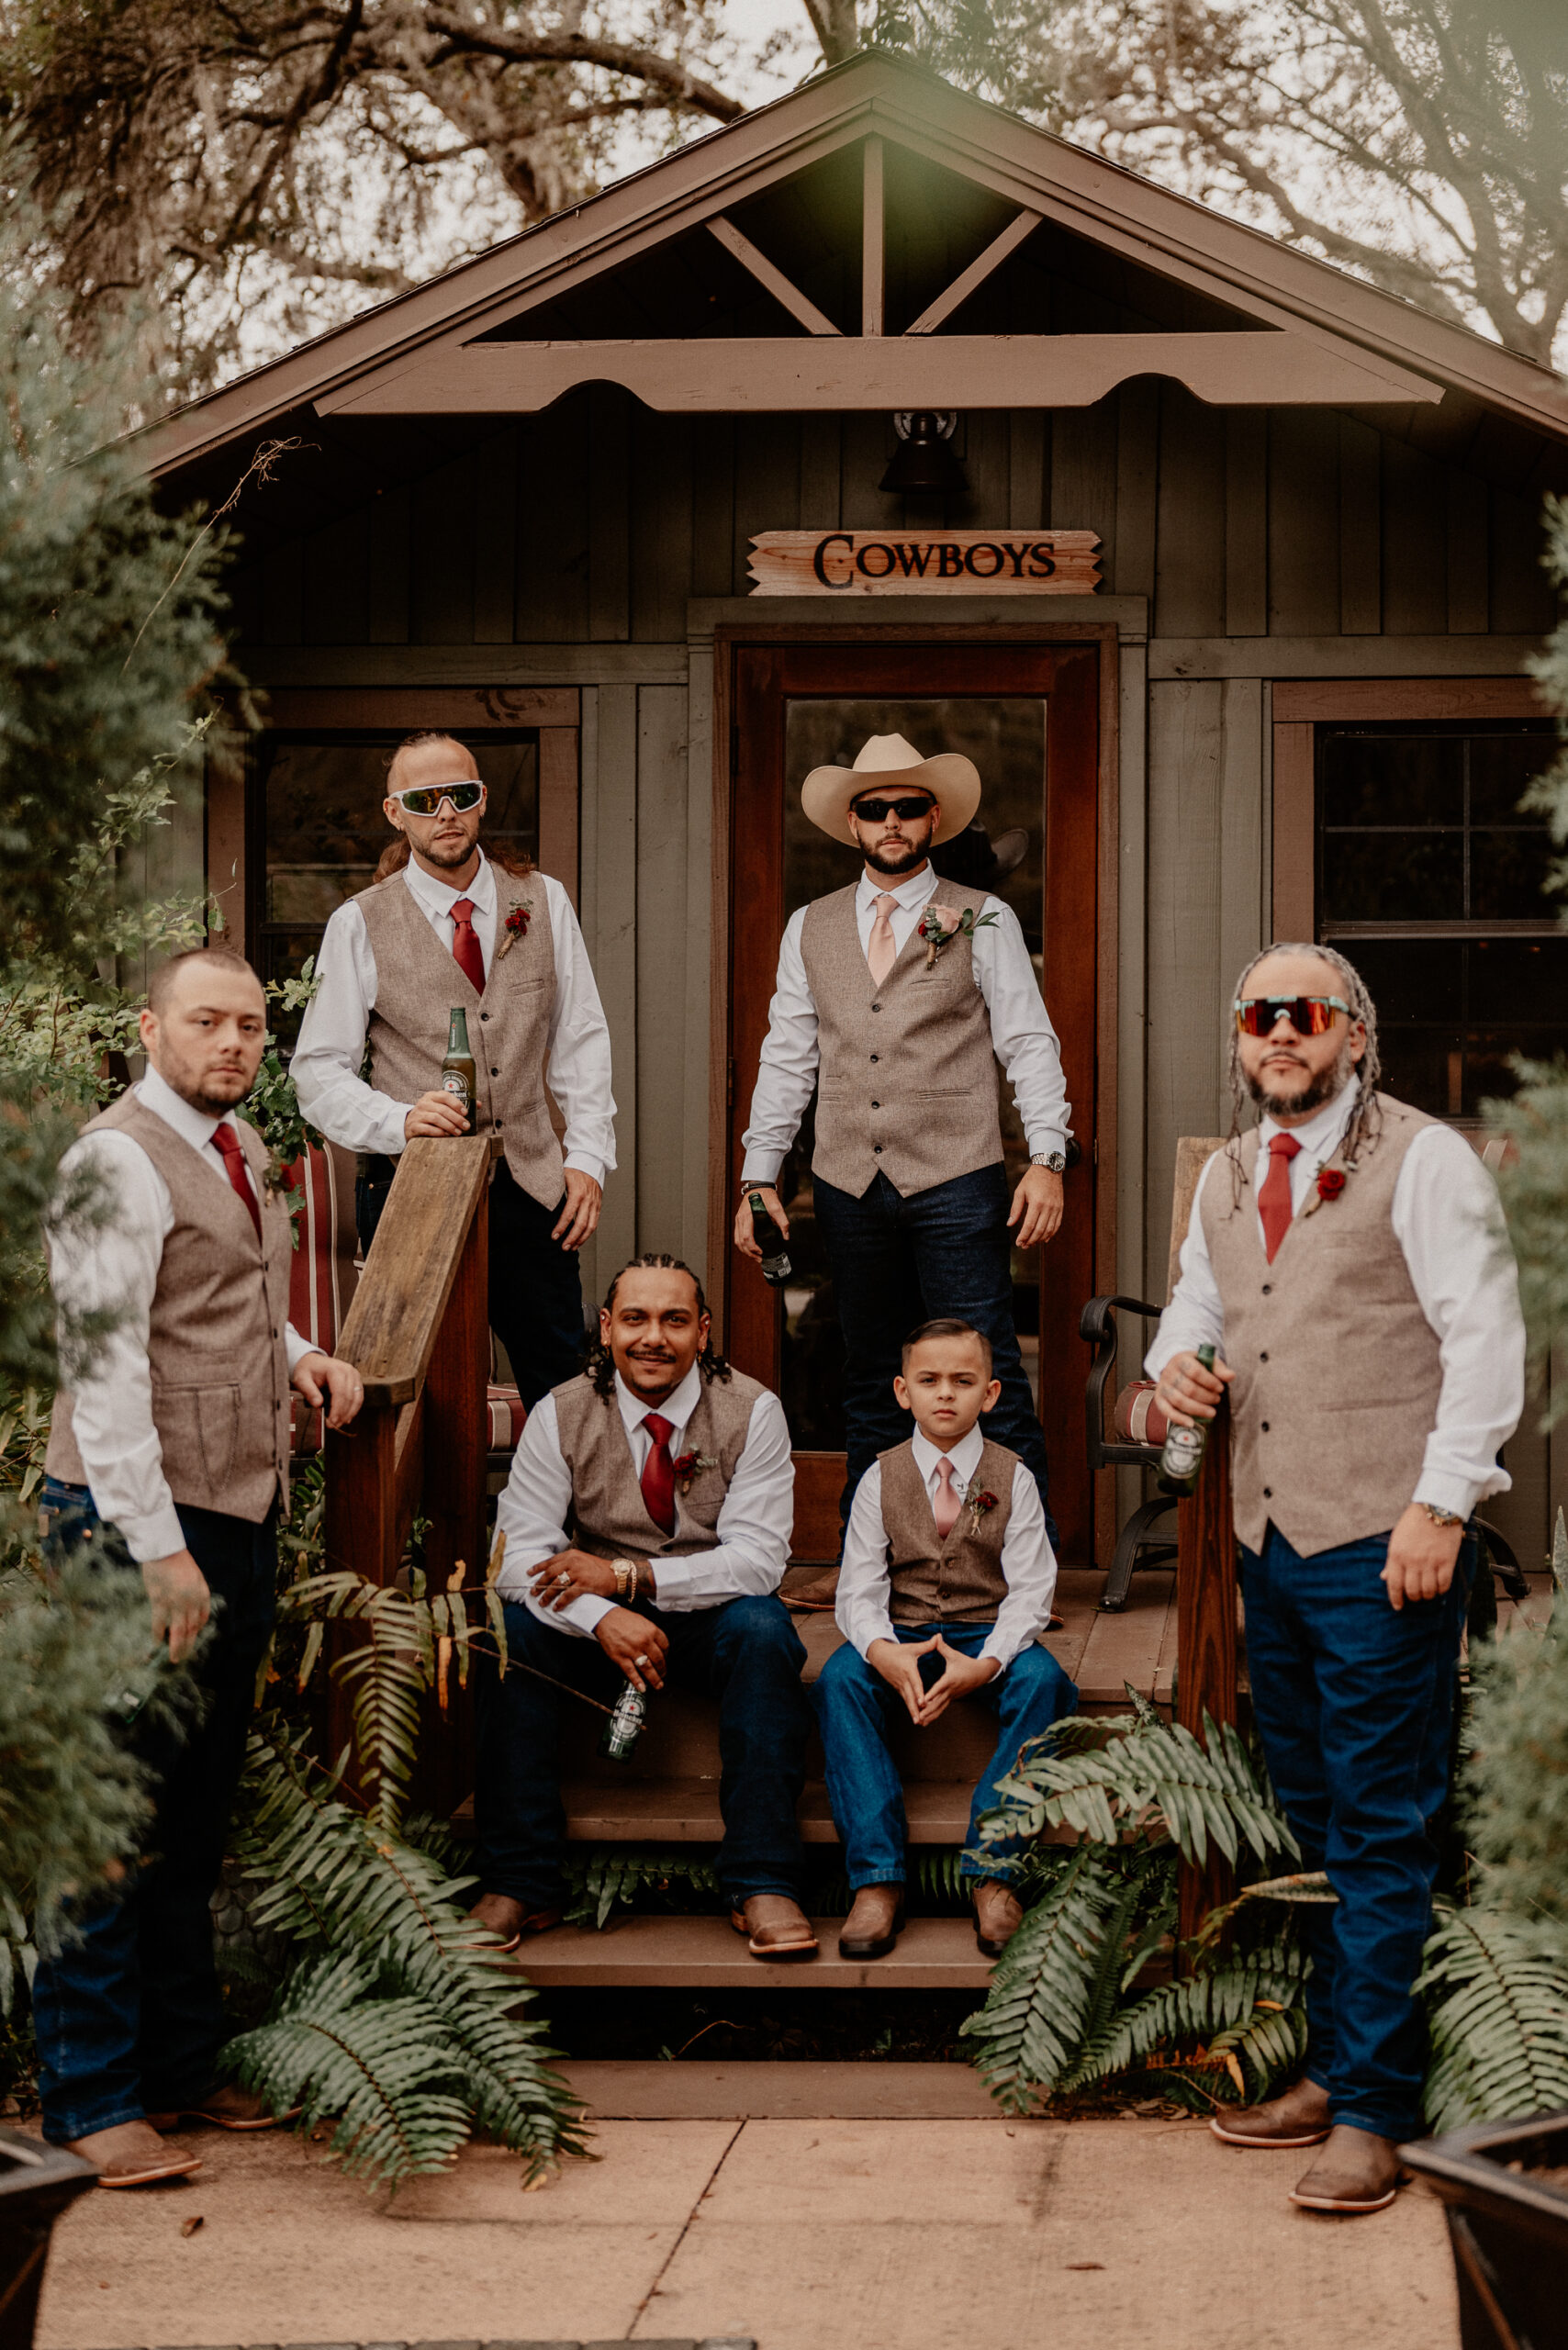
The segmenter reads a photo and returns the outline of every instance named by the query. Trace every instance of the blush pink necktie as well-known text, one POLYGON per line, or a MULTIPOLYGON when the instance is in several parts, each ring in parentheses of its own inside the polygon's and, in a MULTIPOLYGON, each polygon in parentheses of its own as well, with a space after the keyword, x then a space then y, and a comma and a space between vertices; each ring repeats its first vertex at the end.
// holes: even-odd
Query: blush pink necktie
POLYGON ((1258 1195, 1258 1205, 1264 1234, 1267 1259, 1271 1264, 1294 1216, 1289 1167, 1302 1147, 1291 1133, 1278 1132, 1270 1139, 1270 1166, 1258 1195))
POLYGON ((958 1520, 961 1505, 953 1484, 953 1467, 950 1460, 943 1456, 936 1465, 938 1489, 934 1500, 934 1517, 938 1537, 945 1540, 958 1520))
POLYGON ((867 959, 874 985, 879 986, 896 960, 897 949, 891 926, 890 915, 897 901, 892 895, 883 894, 875 899, 876 913, 867 946, 867 959))

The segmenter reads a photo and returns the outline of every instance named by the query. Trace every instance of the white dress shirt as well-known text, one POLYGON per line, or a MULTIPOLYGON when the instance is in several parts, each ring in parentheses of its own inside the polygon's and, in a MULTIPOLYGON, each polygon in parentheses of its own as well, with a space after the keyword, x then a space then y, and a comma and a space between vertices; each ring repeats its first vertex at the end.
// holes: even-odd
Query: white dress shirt
MULTIPOLYGON (((1468 1516, 1482 1498, 1510 1489, 1511 1478, 1496 1464, 1495 1454, 1517 1428, 1524 1405, 1526 1341, 1515 1264, 1494 1179, 1462 1136, 1435 1124, 1418 1131, 1405 1155, 1394 1187, 1390 1218, 1422 1311, 1439 1339, 1442 1378, 1436 1424, 1426 1443, 1423 1468, 1412 1499, 1468 1516)), ((1214 1176, 1220 1154, 1214 1155, 1201 1173, 1181 1255, 1181 1277, 1146 1359, 1147 1374, 1155 1380, 1174 1354, 1209 1341, 1224 1355, 1224 1314, 1199 1211, 1204 1186, 1214 1176)), ((1302 1147, 1288 1165, 1294 1214, 1298 1215, 1347 1128, 1360 1089, 1356 1079, 1309 1121, 1289 1130, 1302 1147)), ((1260 1125, 1255 1190, 1268 1172, 1270 1138, 1282 1129, 1266 1115, 1260 1125)))
MULTIPOLYGON (((793 1527, 793 1469, 788 1427, 778 1397, 765 1390, 756 1399, 735 1471, 716 1519, 717 1547, 678 1557, 660 1556, 653 1560, 655 1606, 678 1613, 713 1606, 739 1595, 766 1595, 776 1592, 788 1562, 793 1527)), ((545 1624, 588 1637, 615 1603, 586 1594, 559 1610, 538 1604, 532 1595, 529 1571, 568 1548, 573 1475, 561 1452, 554 1397, 547 1394, 529 1414, 497 1512, 497 1528, 508 1539, 498 1587, 505 1599, 526 1602, 545 1624)), ((701 1373, 695 1366, 666 1400, 652 1406, 635 1395, 616 1372, 615 1395, 634 1474, 639 1482, 654 1440, 644 1422, 655 1410, 672 1427, 667 1445, 673 1460, 685 1449, 684 1433, 701 1395, 701 1373)))
MULTIPOLYGON (((50 1236, 50 1281, 57 1302, 73 1319, 104 1312, 117 1316, 107 1336, 90 1348, 85 1367, 68 1361, 69 1331, 62 1329, 62 1373, 73 1395, 74 1433, 95 1506, 103 1519, 118 1524, 134 1561, 170 1557, 186 1546, 163 1470, 162 1449, 153 1419, 149 1348, 150 1320, 164 1242, 175 1221, 169 1187, 141 1146, 126 1131, 107 1128, 79 1138, 62 1161, 62 1182, 85 1167, 97 1170, 98 1183, 89 1214, 65 1221, 50 1236)), ((216 1120, 193 1108, 150 1067, 133 1091, 140 1102, 185 1141, 226 1192, 231 1189, 227 1163, 212 1138, 219 1125, 237 1125, 232 1113, 216 1120)), ((314 1348, 289 1326, 285 1328, 289 1371, 314 1348)))
MULTIPOLYGON (((1000 1559, 1008 1591, 980 1655, 996 1660, 1001 1671, 1049 1624, 1058 1570, 1035 1477, 1020 1460, 1014 1468, 1010 1516, 1000 1559)), ((881 1463, 874 1460, 857 1487, 846 1530, 834 1614, 840 1629, 864 1657, 874 1640, 897 1639, 890 1610, 889 1542, 881 1517, 881 1463)), ((953 1465, 953 1488, 962 1503, 979 1467, 985 1441, 979 1423, 946 1454, 953 1465)), ((937 1467, 944 1454, 918 1429, 912 1439, 914 1459, 934 1505, 939 1485, 937 1467)))
MULTIPOLYGON (((448 953, 456 929, 451 908, 465 896, 473 901, 472 927, 488 976, 498 921, 498 886, 543 890, 551 924, 555 983, 549 1034, 548 1085, 566 1119, 565 1163, 600 1182, 616 1165, 609 1031, 575 912, 560 882, 535 870, 521 886, 481 856, 478 870, 465 889, 455 889, 425 871, 411 856, 401 877, 448 953)), ((304 1115, 320 1133, 347 1149, 396 1157, 405 1148, 407 1104, 375 1090, 360 1076, 369 1020, 376 1000, 377 974, 374 952, 361 908, 352 899, 337 908, 328 922, 317 961, 318 988, 306 1012, 290 1069, 304 1115)))
MULTIPOLYGON (((993 1049, 1010 1082, 1032 1157, 1065 1150, 1070 1113, 1057 1038, 1016 915, 1002 901, 988 895, 980 910, 971 941, 973 978, 989 1008, 993 1049), (997 916, 980 927, 981 915, 997 916)), ((743 1183, 775 1184, 816 1083, 820 1058, 818 1020, 801 947, 806 908, 791 915, 781 942, 778 973, 744 1147, 743 1183)), ((895 901, 890 919, 896 950, 902 953, 925 908, 947 885, 929 864, 898 884, 863 869, 856 898, 857 929, 863 953, 868 943, 879 895, 891 895, 895 901)))

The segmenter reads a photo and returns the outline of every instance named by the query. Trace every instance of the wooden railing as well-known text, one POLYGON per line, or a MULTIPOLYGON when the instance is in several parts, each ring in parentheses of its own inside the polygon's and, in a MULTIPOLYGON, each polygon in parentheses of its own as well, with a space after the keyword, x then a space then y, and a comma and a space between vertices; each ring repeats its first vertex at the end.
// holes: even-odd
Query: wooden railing
MULTIPOLYGON (((1211 1428, 1194 1494, 1178 1505, 1176 1719, 1202 1740, 1206 1718, 1217 1726, 1236 1722, 1238 1710, 1238 1593, 1231 1486, 1229 1402, 1222 1398, 1211 1428)), ((1195 1933, 1210 1908, 1230 1898, 1234 1890, 1233 1869, 1211 1841, 1204 1867, 1183 1863, 1179 1876, 1179 1933, 1183 1942, 1195 1933)))
MULTIPOLYGON (((325 1543, 328 1565, 386 1584, 396 1578, 417 1512, 428 1521, 422 1552, 431 1588, 444 1586, 460 1561, 473 1582, 483 1582, 486 1557, 487 1395, 488 1380, 487 1212, 489 1170, 499 1146, 487 1135, 455 1139, 417 1138, 404 1151, 336 1349, 360 1371, 364 1383, 364 1405, 349 1428, 325 1433, 325 1543)), ((450 1811, 472 1786, 472 1737, 467 1708, 458 1707, 444 1737, 424 1740, 419 1794, 431 1808, 450 1811)), ((346 1709, 334 1679, 331 1751, 341 1751, 347 1737, 346 1709)))

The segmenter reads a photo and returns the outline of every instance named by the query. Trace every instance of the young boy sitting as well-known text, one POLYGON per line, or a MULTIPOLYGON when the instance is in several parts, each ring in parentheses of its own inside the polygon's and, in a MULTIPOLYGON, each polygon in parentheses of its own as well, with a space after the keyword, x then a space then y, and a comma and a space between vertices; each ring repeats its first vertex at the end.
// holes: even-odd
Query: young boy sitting
POLYGON ((928 1320, 906 1338, 894 1394, 916 1424, 912 1439, 882 1455, 862 1478, 852 1505, 838 1584, 836 1620, 846 1640, 830 1658, 812 1691, 825 1751, 827 1787, 855 1899, 838 1942, 842 1956, 877 1959, 892 1950, 902 1920, 906 1825, 901 1781, 887 1747, 887 1731, 901 1701, 918 1729, 936 1722, 955 1697, 982 1693, 1000 1718, 1000 1740, 975 1793, 961 1874, 973 1884, 977 1942, 985 1956, 999 1956, 1024 1914, 1007 1881, 1023 1856, 1015 1845, 977 1846, 978 1820, 997 1803, 996 1783, 1014 1767, 1021 1747, 1077 1707, 1077 1690, 1036 1637, 1048 1624, 1058 1568, 1034 1476, 1013 1452, 989 1441, 977 1423, 1001 1395, 986 1337, 958 1319, 928 1320))

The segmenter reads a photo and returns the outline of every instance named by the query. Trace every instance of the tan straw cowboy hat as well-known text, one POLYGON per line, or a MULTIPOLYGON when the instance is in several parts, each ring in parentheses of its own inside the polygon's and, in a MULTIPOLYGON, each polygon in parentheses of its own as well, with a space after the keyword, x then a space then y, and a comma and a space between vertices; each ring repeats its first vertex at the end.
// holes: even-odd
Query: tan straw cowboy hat
POLYGON ((967 829, 980 803, 982 787, 977 767, 962 754, 940 754, 926 760, 899 734, 870 736, 857 755, 852 768, 832 765, 812 769, 801 789, 802 809, 811 822, 835 839, 854 845, 847 819, 853 799, 883 787, 895 796, 902 789, 924 790, 940 802, 942 813, 934 842, 942 843, 967 829))

